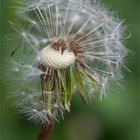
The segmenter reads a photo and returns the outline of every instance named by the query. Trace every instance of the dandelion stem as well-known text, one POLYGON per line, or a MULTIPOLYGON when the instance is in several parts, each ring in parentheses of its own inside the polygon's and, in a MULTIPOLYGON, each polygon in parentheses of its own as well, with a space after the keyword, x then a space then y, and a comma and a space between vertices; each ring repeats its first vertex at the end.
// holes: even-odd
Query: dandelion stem
POLYGON ((54 125, 53 123, 49 124, 46 123, 45 125, 44 123, 39 134, 37 140, 48 140, 49 137, 52 129, 54 125))

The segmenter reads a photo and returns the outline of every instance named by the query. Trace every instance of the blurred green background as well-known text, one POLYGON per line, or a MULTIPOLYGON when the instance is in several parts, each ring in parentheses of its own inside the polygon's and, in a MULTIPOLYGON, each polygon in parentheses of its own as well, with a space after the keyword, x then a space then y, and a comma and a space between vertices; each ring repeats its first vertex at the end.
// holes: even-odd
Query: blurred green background
MULTIPOLYGON (((81 101, 78 95, 74 95, 72 103, 71 113, 65 115, 65 120, 61 120, 60 123, 56 123, 51 135, 50 140, 139 140, 138 126, 139 118, 138 119, 139 95, 139 47, 140 31, 139 22, 140 16, 139 10, 140 6, 139 0, 103 0, 104 3, 110 6, 118 12, 119 18, 126 19, 125 24, 129 26, 127 30, 132 32, 131 38, 126 41, 126 47, 133 51, 128 58, 128 65, 132 72, 130 73, 125 72, 126 85, 125 89, 123 89, 118 93, 112 92, 107 94, 103 101, 96 97, 92 99, 92 102, 85 106, 81 101)), ((40 127, 39 125, 36 125, 29 122, 21 115, 17 115, 17 111, 12 107, 9 99, 5 96, 4 91, 1 85, 0 92, 0 140, 36 140, 40 127)), ((13 14, 14 10, 12 8, 13 4, 12 0, 0 0, 0 62, 5 58, 9 57, 9 51, 4 38, 8 33, 12 31, 8 21, 14 18, 13 14)))

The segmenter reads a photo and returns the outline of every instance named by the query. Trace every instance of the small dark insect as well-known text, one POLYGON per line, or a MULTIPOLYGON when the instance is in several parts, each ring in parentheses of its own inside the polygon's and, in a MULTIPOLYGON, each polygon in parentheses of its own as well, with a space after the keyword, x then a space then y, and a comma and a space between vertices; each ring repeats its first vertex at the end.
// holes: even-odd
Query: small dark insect
POLYGON ((14 56, 17 50, 17 48, 15 48, 13 49, 12 50, 10 55, 11 57, 14 56))

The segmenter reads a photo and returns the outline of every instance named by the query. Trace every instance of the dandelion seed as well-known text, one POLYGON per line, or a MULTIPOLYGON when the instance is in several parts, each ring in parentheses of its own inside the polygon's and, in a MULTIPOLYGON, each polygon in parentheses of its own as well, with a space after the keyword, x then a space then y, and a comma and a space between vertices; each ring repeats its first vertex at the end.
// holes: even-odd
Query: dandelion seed
POLYGON ((42 42, 45 43, 49 40, 46 39, 42 39, 42 42))
POLYGON ((18 50, 18 53, 23 55, 25 59, 29 58, 28 60, 18 61, 19 55, 14 55, 16 67, 14 65, 9 69, 14 71, 15 76, 14 82, 19 80, 17 73, 21 73, 20 79, 22 82, 19 94, 19 100, 17 105, 20 110, 25 113, 29 120, 44 123, 50 123, 54 120, 59 120, 59 116, 63 117, 64 112, 66 111, 70 112, 70 105, 73 91, 77 90, 82 100, 86 103, 90 97, 94 92, 98 92, 101 98, 106 92, 109 84, 113 81, 114 82, 120 81, 116 79, 122 78, 121 66, 129 71, 127 67, 123 63, 127 53, 127 49, 124 47, 123 42, 124 37, 122 37, 124 29, 122 27, 123 22, 116 18, 100 5, 98 1, 82 0, 30 0, 17 5, 17 14, 20 15, 21 19, 26 21, 28 25, 28 28, 25 27, 21 28, 14 23, 11 24, 20 37, 23 43, 23 48, 29 48, 22 51, 18 50))
POLYGON ((37 112, 37 110, 35 109, 33 109, 33 112, 37 112))
POLYGON ((21 33, 23 37, 26 37, 26 33, 24 32, 21 33))
POLYGON ((37 24, 36 21, 32 20, 31 22, 35 25, 37 24))

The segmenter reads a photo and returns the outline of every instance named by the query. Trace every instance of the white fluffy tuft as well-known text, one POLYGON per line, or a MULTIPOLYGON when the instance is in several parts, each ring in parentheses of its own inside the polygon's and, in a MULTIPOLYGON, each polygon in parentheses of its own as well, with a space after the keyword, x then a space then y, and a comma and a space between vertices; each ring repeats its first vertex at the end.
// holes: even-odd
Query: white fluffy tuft
POLYGON ((118 84, 113 84, 123 78, 121 67, 125 67, 127 69, 124 65, 124 59, 127 54, 127 50, 123 44, 123 37, 122 37, 124 30, 123 25, 123 21, 121 21, 101 5, 99 1, 83 0, 21 0, 17 2, 17 15, 22 19, 21 26, 11 23, 14 29, 18 34, 16 43, 22 47, 21 54, 19 47, 17 51, 20 55, 15 56, 16 59, 11 62, 8 69, 11 72, 6 72, 7 79, 3 78, 6 82, 10 79, 15 88, 16 83, 21 83, 17 90, 21 97, 22 98, 18 98, 18 108, 28 116, 30 120, 36 120, 34 121, 45 123, 50 121, 50 118, 57 120, 57 114, 62 113, 66 110, 70 111, 70 101, 71 95, 68 91, 73 91, 75 86, 73 78, 75 76, 79 85, 87 85, 84 87, 89 87, 89 93, 85 94, 87 96, 97 89, 101 96, 105 94, 109 85, 112 81, 113 85, 120 85, 118 84), (62 82, 55 87, 60 87, 54 91, 63 89, 66 92, 60 93, 56 93, 55 96, 51 95, 52 96, 45 95, 45 99, 43 104, 40 103, 42 92, 38 91, 40 87, 40 75, 46 75, 42 81, 49 77, 51 79, 47 81, 46 87, 43 85, 47 93, 48 87, 53 89, 53 82, 55 83, 62 82), (63 38, 66 44, 64 52, 61 55, 61 51, 52 49, 51 44, 52 39, 56 37, 58 38, 63 38), (70 44, 74 39, 74 45, 78 46, 79 44, 82 49, 80 50, 73 48, 78 52, 77 55, 69 49, 69 45, 67 45, 67 41, 70 37, 71 40, 70 44), (55 76, 59 78, 58 82, 51 74, 57 72, 61 69, 70 67, 69 76, 66 72, 61 74, 57 73, 55 76), (49 66, 55 70, 47 69, 49 73, 45 73, 45 66, 49 66), (22 57, 23 61, 14 62, 20 57, 22 57), (98 88, 91 88, 91 84, 98 88), (22 22, 26 23, 26 27, 23 26, 22 22), (28 93, 24 95, 24 99, 22 93, 28 93), (82 54, 78 54, 81 50, 82 54), (76 66, 73 66, 74 62, 76 66), (13 76, 9 76, 10 73, 13 76), (38 94, 35 94, 37 90, 38 94), (20 45, 17 43, 20 42, 20 45))

